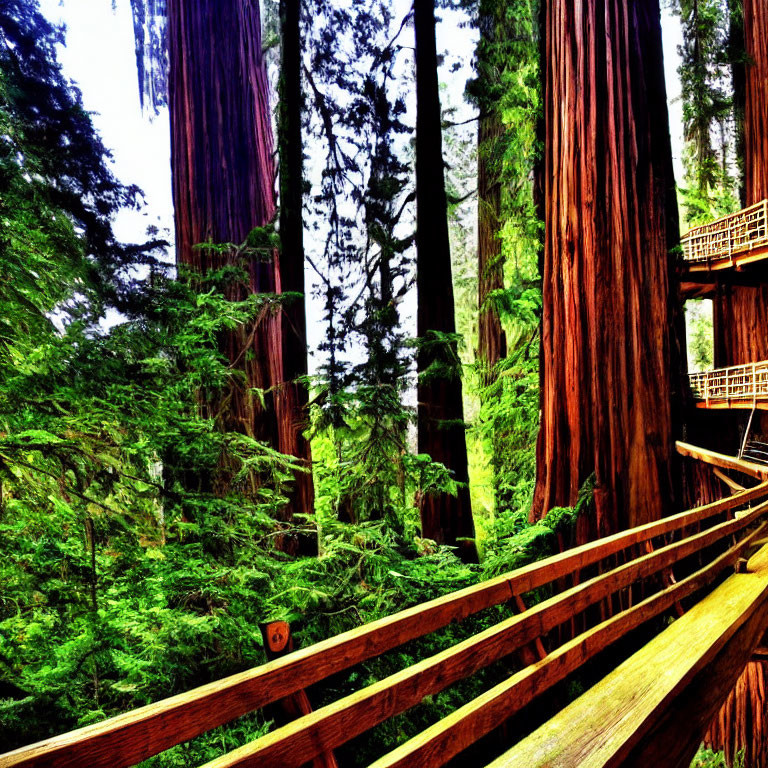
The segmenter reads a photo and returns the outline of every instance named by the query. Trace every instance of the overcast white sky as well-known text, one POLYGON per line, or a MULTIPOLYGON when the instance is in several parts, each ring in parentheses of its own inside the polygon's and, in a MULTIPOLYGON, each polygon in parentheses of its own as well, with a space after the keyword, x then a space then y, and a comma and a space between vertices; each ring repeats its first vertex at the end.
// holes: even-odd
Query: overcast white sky
POLYGON ((172 230, 172 211, 170 169, 170 141, 167 111, 150 122, 140 109, 132 24, 129 0, 116 0, 114 12, 111 0, 41 0, 41 9, 50 20, 67 24, 66 47, 59 49, 59 57, 66 76, 75 81, 82 91, 85 108, 92 112, 95 125, 105 144, 114 154, 114 173, 123 183, 136 184, 144 190, 148 207, 142 212, 122 212, 116 224, 116 234, 121 239, 134 242, 141 241, 149 224, 172 230))

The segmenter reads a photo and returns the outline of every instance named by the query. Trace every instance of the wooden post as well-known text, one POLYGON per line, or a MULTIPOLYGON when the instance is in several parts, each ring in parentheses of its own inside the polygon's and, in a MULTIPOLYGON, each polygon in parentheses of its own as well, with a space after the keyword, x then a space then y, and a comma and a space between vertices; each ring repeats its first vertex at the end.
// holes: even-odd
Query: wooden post
MULTIPOLYGON (((266 622, 260 625, 266 656, 269 661, 279 658, 294 650, 294 643, 289 623, 285 621, 266 622)), ((274 717, 278 725, 284 725, 312 712, 312 707, 307 694, 305 690, 299 690, 272 705, 274 717)), ((303 768, 339 768, 332 750, 318 756, 311 761, 305 764, 303 768)))

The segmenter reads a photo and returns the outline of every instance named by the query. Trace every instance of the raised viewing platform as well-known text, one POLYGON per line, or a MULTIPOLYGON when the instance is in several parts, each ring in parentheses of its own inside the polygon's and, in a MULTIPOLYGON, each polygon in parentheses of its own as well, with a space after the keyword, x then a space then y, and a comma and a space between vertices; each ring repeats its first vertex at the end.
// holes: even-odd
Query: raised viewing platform
POLYGON ((708 272, 741 267, 768 258, 768 199, 743 210, 690 230, 681 238, 682 258, 688 272, 708 272))
POLYGON ((472 758, 479 768, 590 768, 689 765, 710 723, 750 659, 759 653, 768 622, 768 467, 679 442, 679 454, 758 481, 749 488, 735 482, 732 496, 577 546, 509 572, 360 626, 221 680, 2 755, 0 768, 126 768, 271 703, 280 701, 359 664, 492 608, 506 606, 493 623, 443 637, 453 643, 411 659, 411 664, 373 682, 363 674, 355 691, 332 685, 340 697, 313 711, 308 705, 297 718, 206 763, 202 768, 297 768, 308 765, 336 768, 335 750, 361 734, 486 668, 483 692, 381 756, 369 768, 439 768, 486 736, 494 739, 493 755, 472 758), (499 728, 541 696, 571 679, 588 686, 571 702, 552 697, 544 723, 534 719, 521 741, 499 728))
POLYGON ((711 370, 689 374, 690 384, 694 397, 698 400, 697 407, 708 408, 732 409, 736 408, 768 410, 768 360, 744 365, 711 370))

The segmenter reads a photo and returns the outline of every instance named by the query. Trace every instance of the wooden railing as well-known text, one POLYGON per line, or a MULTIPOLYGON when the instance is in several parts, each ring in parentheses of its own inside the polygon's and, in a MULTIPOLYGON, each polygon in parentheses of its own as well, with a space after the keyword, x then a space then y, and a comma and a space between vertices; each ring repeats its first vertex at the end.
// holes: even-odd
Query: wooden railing
POLYGON ((761 403, 768 403, 768 361, 759 362, 689 374, 690 385, 695 398, 708 403, 712 401, 756 406, 761 403))
POLYGON ((757 248, 768 246, 768 199, 736 213, 716 220, 708 224, 691 229, 681 239, 684 262, 692 264, 707 264, 718 260, 730 258, 757 248))
MULTIPOLYGON (((509 604, 522 611, 447 649, 292 722, 208 764, 207 768, 246 766, 301 766, 489 665, 539 641, 542 659, 520 670, 376 762, 375 768, 440 766, 529 704, 534 698, 575 672, 586 662, 632 630, 669 610, 714 581, 768 530, 768 479, 728 498, 586 544, 490 580, 364 625, 256 668, 93 725, 0 756, 0 768, 87 766, 94 768, 124 768, 388 651, 494 606, 509 604), (544 600, 524 611, 523 596, 549 584, 544 600), (569 635, 553 631, 576 617, 578 630, 569 635)), ((693 456, 697 448, 682 446, 693 456)), ((717 464, 715 453, 707 458, 717 464)))

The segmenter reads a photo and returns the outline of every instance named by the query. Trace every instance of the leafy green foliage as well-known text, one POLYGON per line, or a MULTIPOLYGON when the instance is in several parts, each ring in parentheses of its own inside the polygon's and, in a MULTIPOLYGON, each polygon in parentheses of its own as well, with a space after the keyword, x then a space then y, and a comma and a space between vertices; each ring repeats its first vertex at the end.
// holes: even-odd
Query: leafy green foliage
POLYGON ((713 750, 702 747, 696 755, 691 763, 690 768, 744 768, 744 764, 743 753, 737 754, 735 762, 731 766, 727 763, 723 752, 714 752, 713 750))
POLYGON ((734 56, 739 56, 730 40, 730 3, 726 0, 675 0, 674 8, 681 17, 683 29, 683 44, 680 50, 682 61, 679 71, 681 81, 686 148, 684 153, 685 185, 680 189, 687 222, 692 225, 703 223, 738 209, 737 189, 731 171, 734 160, 734 146, 737 142, 738 122, 735 118, 730 70, 734 56))
POLYGON ((712 300, 688 300, 685 305, 688 345, 689 369, 695 371, 703 371, 713 367, 714 353, 714 338, 712 308, 712 300))

